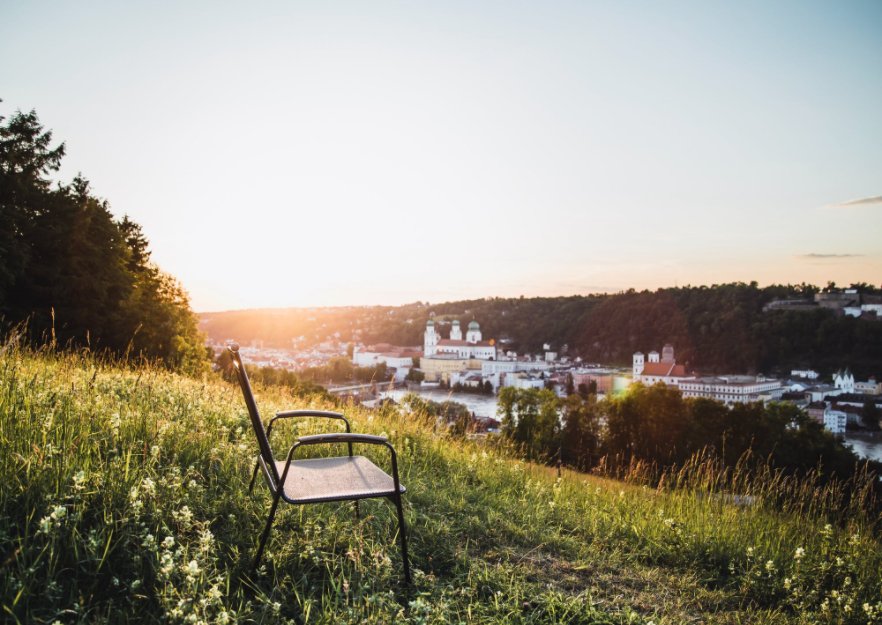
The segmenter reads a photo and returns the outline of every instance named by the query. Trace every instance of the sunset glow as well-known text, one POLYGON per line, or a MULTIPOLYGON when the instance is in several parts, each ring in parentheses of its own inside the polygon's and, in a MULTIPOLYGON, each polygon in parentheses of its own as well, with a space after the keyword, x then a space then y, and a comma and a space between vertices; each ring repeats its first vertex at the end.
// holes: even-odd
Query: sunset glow
POLYGON ((733 281, 839 283, 864 281, 878 285, 882 274, 882 70, 882 3, 760 3, 586 6, 581 3, 525 4, 268 3, 220 9, 215 4, 151 7, 96 3, 81 4, 7 3, 0 21, 0 53, 4 58, 0 114, 33 108, 68 148, 64 179, 82 170, 117 215, 128 214, 145 228, 156 262, 189 289, 195 310, 434 301, 490 296, 575 294, 733 281), (25 56, 15 52, 35 37, 46 43, 25 56))

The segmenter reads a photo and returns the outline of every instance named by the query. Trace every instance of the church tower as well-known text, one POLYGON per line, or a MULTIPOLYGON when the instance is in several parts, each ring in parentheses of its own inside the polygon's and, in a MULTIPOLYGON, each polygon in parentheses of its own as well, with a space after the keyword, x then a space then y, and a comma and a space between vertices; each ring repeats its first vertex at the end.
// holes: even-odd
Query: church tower
POLYGON ((482 340, 482 335, 480 331, 479 324, 474 320, 469 323, 466 337, 466 341, 469 343, 476 344, 482 340))
POLYGON ((462 340, 462 334, 460 326, 459 320, 455 320, 452 322, 452 326, 450 334, 450 339, 458 341, 462 340))
POLYGON ((633 354, 633 365, 632 372, 633 376, 638 376, 642 374, 644 367, 644 354, 641 352, 637 352, 633 354))
POLYGON ((429 319, 426 325, 426 329, 424 333, 424 355, 427 357, 434 355, 436 352, 436 347, 438 343, 438 334, 436 333, 433 320, 429 319))

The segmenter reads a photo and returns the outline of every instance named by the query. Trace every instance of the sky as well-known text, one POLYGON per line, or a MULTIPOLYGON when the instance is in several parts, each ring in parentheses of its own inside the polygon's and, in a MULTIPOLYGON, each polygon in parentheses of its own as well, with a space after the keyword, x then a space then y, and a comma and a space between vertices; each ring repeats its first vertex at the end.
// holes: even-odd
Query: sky
POLYGON ((755 280, 761 283, 882 283, 882 1, 519 2, 56 2, 0 0, 0 116, 32 108, 68 149, 60 179, 82 172, 117 217, 128 215, 143 226, 158 266, 180 279, 197 311, 283 306, 390 304, 499 296, 564 295, 755 280))

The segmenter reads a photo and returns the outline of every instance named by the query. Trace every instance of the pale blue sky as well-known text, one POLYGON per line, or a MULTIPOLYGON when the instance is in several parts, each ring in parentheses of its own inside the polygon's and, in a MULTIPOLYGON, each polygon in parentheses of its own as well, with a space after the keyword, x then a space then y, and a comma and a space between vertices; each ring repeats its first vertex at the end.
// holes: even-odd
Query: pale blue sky
POLYGON ((836 206, 850 200, 882 196, 882 2, 633 2, 241 3, 53 3, 0 1, 0 115, 31 107, 68 147, 64 178, 82 170, 118 216, 127 213, 144 226, 158 264, 181 279, 197 310, 264 306, 384 303, 504 295, 558 294, 744 280, 771 282, 882 281, 882 199, 848 207, 836 206), (239 260, 225 253, 238 241, 239 260))

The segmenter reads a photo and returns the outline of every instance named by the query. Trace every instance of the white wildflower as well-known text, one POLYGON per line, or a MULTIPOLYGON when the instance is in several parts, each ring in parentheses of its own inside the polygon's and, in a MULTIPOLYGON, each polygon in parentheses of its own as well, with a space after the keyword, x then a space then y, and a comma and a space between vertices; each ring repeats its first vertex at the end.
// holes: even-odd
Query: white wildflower
POLYGON ((73 485, 74 489, 78 491, 83 489, 85 487, 86 477, 85 471, 81 470, 75 474, 73 478, 73 485))
POLYGON ((798 561, 802 559, 805 555, 805 551, 803 547, 798 547, 795 552, 794 555, 794 559, 798 561))
POLYGON ((168 536, 163 540, 162 545, 162 547, 166 549, 170 549, 174 546, 175 542, 174 538, 172 536, 168 536))

